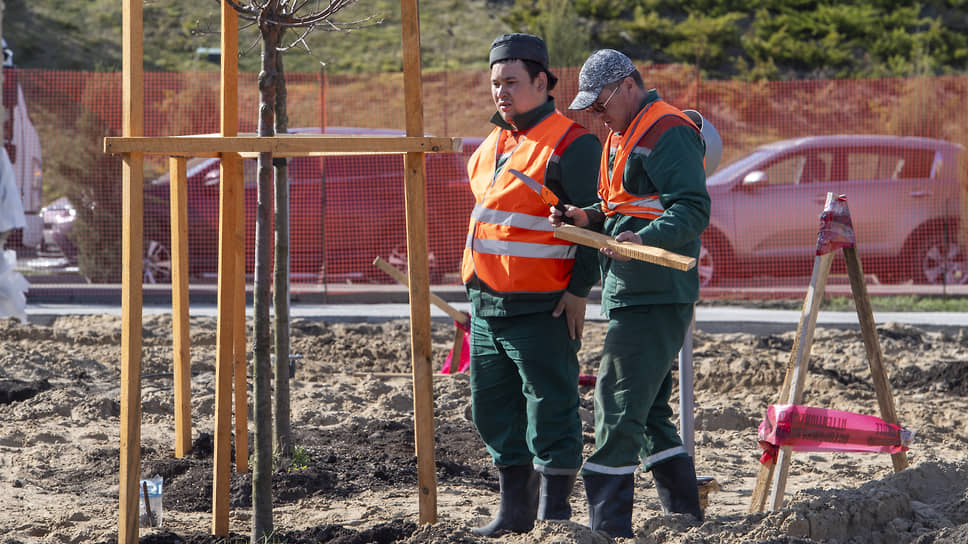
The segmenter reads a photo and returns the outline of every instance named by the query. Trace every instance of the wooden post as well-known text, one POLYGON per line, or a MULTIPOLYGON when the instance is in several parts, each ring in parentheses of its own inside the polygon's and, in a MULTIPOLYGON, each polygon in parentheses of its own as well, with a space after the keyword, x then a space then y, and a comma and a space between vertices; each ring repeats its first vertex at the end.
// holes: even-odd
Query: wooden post
MULTIPOLYGON (((435 523, 437 503, 433 410, 433 383, 431 361, 429 290, 426 189, 423 153, 408 152, 404 159, 408 259, 413 377, 415 449, 418 469, 419 513, 420 523, 435 523)), ((418 5, 416 0, 401 0, 401 22, 403 54, 406 130, 407 136, 423 136, 423 119, 418 5)))
MULTIPOLYGON (((219 536, 229 536, 229 497, 231 454, 230 447, 232 395, 234 364, 234 334, 237 270, 235 247, 240 243, 237 237, 239 218, 238 197, 241 190, 241 162, 236 154, 222 153, 221 158, 221 180, 219 198, 220 214, 219 226, 218 295, 216 346, 216 387, 214 432, 213 503, 212 534, 219 536)), ((237 89, 238 80, 237 49, 238 16, 234 9, 226 3, 221 3, 221 85, 220 104, 222 137, 237 135, 238 104, 237 89)))
MULTIPOLYGON (((854 247, 844 247, 843 251, 851 286, 882 417, 887 423, 898 424, 893 401, 884 367, 869 297, 860 260, 854 247)), ((814 274, 806 296, 791 361, 788 366, 779 402, 789 404, 797 404, 801 402, 813 333, 819 306, 818 292, 822 295, 832 259, 833 251, 815 258, 814 274)), ((751 502, 750 512, 762 512, 772 479, 771 509, 781 508, 792 448, 786 445, 780 449, 775 470, 773 462, 761 465, 751 502)), ((895 472, 903 471, 908 465, 906 453, 891 454, 895 472)), ((830 206, 835 195, 828 192, 826 208, 830 206)))
MULTIPOLYGON (((786 404, 800 404, 809 363, 809 359, 819 306, 822 300, 834 253, 830 252, 815 258, 814 268, 810 286, 807 292, 799 329, 802 330, 802 335, 796 343, 794 351, 795 355, 789 394, 786 404)), ((787 478, 792 450, 788 445, 780 449, 773 477, 773 482, 770 500, 773 509, 781 508, 787 478)))
MULTIPOLYGON (((832 254, 816 257, 810 285, 805 296, 794 344, 778 402, 786 402, 791 396, 791 392, 794 388, 795 379, 800 380, 805 378, 806 361, 809 357, 819 308, 832 261, 832 254)), ((776 463, 769 463, 761 465, 751 499, 750 512, 759 512, 764 510, 768 492, 774 479, 776 463)), ((783 482, 785 487, 786 476, 784 473, 783 482)), ((779 498, 782 502, 782 490, 779 498)), ((789 451, 785 457, 788 461, 789 451)), ((800 387, 802 395, 802 383, 800 387)))
MULTIPOLYGON (((119 543, 136 544, 139 536, 139 506, 141 415, 142 286, 143 224, 143 154, 131 153, 122 157, 122 287, 121 376, 120 393, 121 413, 119 491, 119 543)), ((144 92, 141 0, 124 0, 122 17, 123 21, 122 132, 123 136, 142 136, 144 128, 144 92)))
MULTIPOLYGON (((469 320, 467 315, 446 302, 434 293, 430 292, 429 297, 430 302, 446 313, 455 321, 465 326, 469 320)), ((409 281, 406 275, 404 274, 388 262, 380 257, 376 257, 373 264, 389 275, 394 279, 403 285, 409 287, 409 281)))
MULTIPOLYGON (((458 324, 466 327, 469 321, 469 316, 465 313, 458 310, 449 304, 431 291, 429 294, 430 302, 446 313, 458 324)), ((392 265, 380 257, 376 257, 373 264, 388 274, 404 286, 409 286, 408 277, 392 265)), ((463 347, 465 332, 461 326, 457 326, 455 329, 453 342, 451 352, 454 361, 458 361, 463 347)), ((451 372, 456 373, 457 366, 451 366, 451 372)))
MULTIPOLYGON (((860 326, 882 419, 891 424, 899 424, 890 387, 883 364, 883 356, 879 343, 871 305, 860 260, 855 247, 843 248, 844 256, 860 326)), ((906 452, 892 453, 892 462, 895 472, 900 472, 908 467, 906 452)))
POLYGON ((192 449, 190 374, 189 296, 187 230, 188 232, 187 207, 187 198, 186 157, 181 157, 169 157, 171 253, 172 261, 171 278, 172 286, 173 350, 175 433, 175 458, 181 458, 192 449))
MULTIPOLYGON (((773 477, 775 466, 775 462, 770 462, 760 465, 756 483, 752 494, 749 513, 761 512, 765 509, 765 505, 767 497, 773 477)), ((784 399, 788 398, 791 385, 796 351, 800 342, 801 333, 801 329, 805 321, 802 313, 800 322, 795 339, 794 348, 787 366, 781 391, 775 403, 782 403, 784 399)), ((806 309, 806 304, 802 307, 806 309)))

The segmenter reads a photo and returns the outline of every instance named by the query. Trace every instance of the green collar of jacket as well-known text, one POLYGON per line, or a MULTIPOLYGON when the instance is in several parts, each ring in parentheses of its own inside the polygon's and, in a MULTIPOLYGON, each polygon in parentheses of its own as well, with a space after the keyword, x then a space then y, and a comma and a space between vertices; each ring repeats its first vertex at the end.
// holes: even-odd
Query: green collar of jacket
MULTIPOLYGON (((657 90, 653 88, 647 91, 646 95, 635 114, 637 116, 648 106, 655 101, 660 100, 660 96, 658 95, 657 90)), ((617 132, 615 133, 621 135, 621 132, 617 132)), ((632 119, 634 122, 634 115, 632 119)), ((627 128, 631 128, 631 125, 627 128)))
POLYGON ((518 115, 514 119, 516 126, 512 125, 504 120, 501 116, 499 112, 495 112, 490 121, 492 123, 503 129, 518 132, 530 129, 540 121, 556 110, 555 105, 554 98, 549 96, 549 99, 543 104, 531 110, 518 115))

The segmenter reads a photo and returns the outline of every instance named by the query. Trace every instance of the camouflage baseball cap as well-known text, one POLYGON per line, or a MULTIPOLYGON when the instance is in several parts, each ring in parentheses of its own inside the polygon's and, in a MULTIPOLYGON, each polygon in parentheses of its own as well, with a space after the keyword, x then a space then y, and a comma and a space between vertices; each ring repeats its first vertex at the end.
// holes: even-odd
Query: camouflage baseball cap
POLYGON ((592 105, 599 95, 605 85, 621 80, 636 71, 636 67, 628 57, 621 52, 611 49, 601 49, 593 53, 584 63, 579 74, 579 92, 568 108, 572 110, 582 110, 592 105))

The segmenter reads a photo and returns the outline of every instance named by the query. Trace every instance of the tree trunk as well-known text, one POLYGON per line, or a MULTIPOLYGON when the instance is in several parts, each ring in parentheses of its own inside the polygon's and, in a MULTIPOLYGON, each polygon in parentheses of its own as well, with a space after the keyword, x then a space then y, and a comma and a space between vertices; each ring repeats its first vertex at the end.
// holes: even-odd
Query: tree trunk
MULTIPOLYGON (((290 276, 289 227, 290 223, 289 186, 287 172, 287 159, 277 157, 274 161, 275 205, 275 243, 273 289, 275 370, 274 374, 275 396, 274 409, 275 423, 274 427, 275 449, 281 457, 288 459, 292 458, 293 448, 290 421, 290 377, 289 290, 290 276)), ((275 106, 275 126, 276 134, 285 134, 288 130, 288 121, 286 103, 287 97, 282 54, 277 54, 277 62, 275 106)))
MULTIPOLYGON (((265 542, 273 532, 271 479, 273 468, 272 449, 271 382, 269 300, 269 251, 270 217, 272 202, 271 182, 272 153, 258 153, 257 204, 255 235, 255 259, 253 300, 254 312, 254 349, 253 386, 255 431, 254 435, 255 459, 253 464, 252 487, 253 516, 251 542, 265 542)), ((263 44, 262 55, 262 67, 259 77, 260 100, 258 129, 260 136, 274 136, 274 112, 276 96, 276 73, 280 26, 266 22, 268 16, 275 14, 279 10, 278 0, 270 0, 259 21, 263 44)))

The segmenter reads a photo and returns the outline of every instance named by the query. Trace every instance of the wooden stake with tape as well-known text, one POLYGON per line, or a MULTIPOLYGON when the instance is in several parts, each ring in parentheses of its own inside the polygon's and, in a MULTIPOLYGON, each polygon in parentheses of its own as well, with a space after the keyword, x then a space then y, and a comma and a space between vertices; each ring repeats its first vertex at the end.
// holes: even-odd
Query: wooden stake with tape
MULTIPOLYGON (((850 245, 841 246, 851 284, 852 293, 856 308, 882 418, 889 423, 898 424, 880 347, 868 293, 860 260, 853 244, 853 234, 847 210, 845 197, 840 197, 844 202, 843 212, 847 219, 846 228, 850 233, 850 245)), ((811 346, 819 310, 833 258, 833 252, 829 251, 815 258, 813 275, 805 299, 791 357, 778 403, 799 404, 802 398, 811 346)), ((782 507, 792 452, 790 445, 780 448, 776 461, 761 465, 751 499, 750 512, 762 512, 768 507, 775 510, 782 507)), ((895 472, 899 472, 909 466, 905 452, 891 454, 895 472)), ((827 193, 825 212, 830 209, 833 202, 838 197, 832 193, 827 193)))

